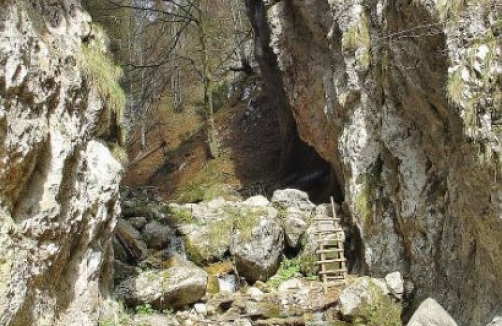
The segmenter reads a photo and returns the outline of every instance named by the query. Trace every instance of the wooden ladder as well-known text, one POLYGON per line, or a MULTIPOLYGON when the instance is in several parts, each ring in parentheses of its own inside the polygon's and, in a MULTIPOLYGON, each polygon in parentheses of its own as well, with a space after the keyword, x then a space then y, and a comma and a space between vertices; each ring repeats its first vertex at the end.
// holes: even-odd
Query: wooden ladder
POLYGON ((344 251, 343 247, 344 243, 344 232, 340 225, 340 220, 337 216, 333 198, 331 196, 331 201, 333 217, 317 217, 312 219, 315 224, 314 232, 317 245, 316 253, 317 255, 317 264, 320 265, 320 269, 319 273, 322 279, 324 293, 327 294, 329 283, 334 283, 339 284, 344 282, 347 276, 346 260, 344 256, 344 251))

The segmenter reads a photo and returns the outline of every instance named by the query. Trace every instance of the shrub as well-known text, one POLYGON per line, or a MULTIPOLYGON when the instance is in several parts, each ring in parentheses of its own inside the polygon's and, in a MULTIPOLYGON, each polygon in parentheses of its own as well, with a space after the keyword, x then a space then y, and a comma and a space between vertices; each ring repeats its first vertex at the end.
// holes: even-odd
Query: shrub
POLYGON ((270 286, 276 288, 283 282, 294 277, 295 275, 300 273, 300 261, 297 257, 293 259, 287 259, 282 262, 279 269, 274 277, 273 277, 266 283, 270 286))

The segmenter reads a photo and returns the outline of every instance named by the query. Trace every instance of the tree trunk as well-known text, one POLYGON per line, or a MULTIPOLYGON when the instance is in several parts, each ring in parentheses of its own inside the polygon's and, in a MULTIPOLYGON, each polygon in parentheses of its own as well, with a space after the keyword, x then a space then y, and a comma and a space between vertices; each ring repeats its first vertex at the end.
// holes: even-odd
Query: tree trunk
POLYGON ((206 124, 208 151, 211 158, 217 158, 219 155, 219 144, 214 121, 214 110, 212 93, 213 89, 213 83, 209 64, 207 41, 207 37, 205 33, 204 18, 198 25, 199 33, 199 40, 201 45, 202 73, 204 96, 204 105, 206 124))

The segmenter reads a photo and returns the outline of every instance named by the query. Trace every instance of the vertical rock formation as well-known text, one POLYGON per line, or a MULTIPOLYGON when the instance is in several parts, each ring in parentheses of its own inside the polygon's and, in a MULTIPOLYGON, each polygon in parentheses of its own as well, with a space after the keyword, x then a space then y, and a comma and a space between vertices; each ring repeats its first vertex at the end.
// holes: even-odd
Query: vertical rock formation
POLYGON ((315 148, 322 157, 331 163, 344 194, 346 211, 350 213, 351 226, 358 234, 357 253, 353 266, 355 270, 381 276, 397 269, 417 284, 417 301, 433 295, 461 324, 484 325, 500 312, 502 299, 502 191, 501 172, 502 110, 500 25, 502 21, 500 6, 488 1, 450 1, 293 0, 274 1, 246 0, 257 38, 257 45, 269 58, 260 62, 268 88, 282 87, 275 94, 280 95, 293 114, 300 138, 315 148))
POLYGON ((111 232, 114 228, 115 216, 119 213, 118 194, 121 167, 111 154, 104 141, 98 141, 96 137, 107 138, 114 115, 109 97, 105 99, 106 86, 97 87, 98 79, 83 72, 80 66, 89 60, 81 45, 92 33, 89 16, 82 11, 77 0, 36 1, 2 0, 0 4, 0 209, 0 325, 18 326, 35 325, 96 325, 101 303, 106 297, 110 279, 111 232))

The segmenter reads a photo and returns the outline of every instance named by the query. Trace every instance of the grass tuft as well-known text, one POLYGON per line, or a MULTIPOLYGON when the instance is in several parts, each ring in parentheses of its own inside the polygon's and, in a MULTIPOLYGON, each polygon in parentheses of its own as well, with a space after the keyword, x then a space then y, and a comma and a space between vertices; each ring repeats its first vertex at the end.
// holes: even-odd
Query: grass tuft
POLYGON ((103 101, 108 109, 115 113, 116 120, 115 123, 121 126, 122 118, 126 103, 126 97, 124 92, 119 83, 120 78, 122 77, 122 69, 113 63, 109 56, 104 52, 97 48, 83 45, 81 54, 78 61, 80 67, 90 82, 96 89, 100 97, 103 101))

